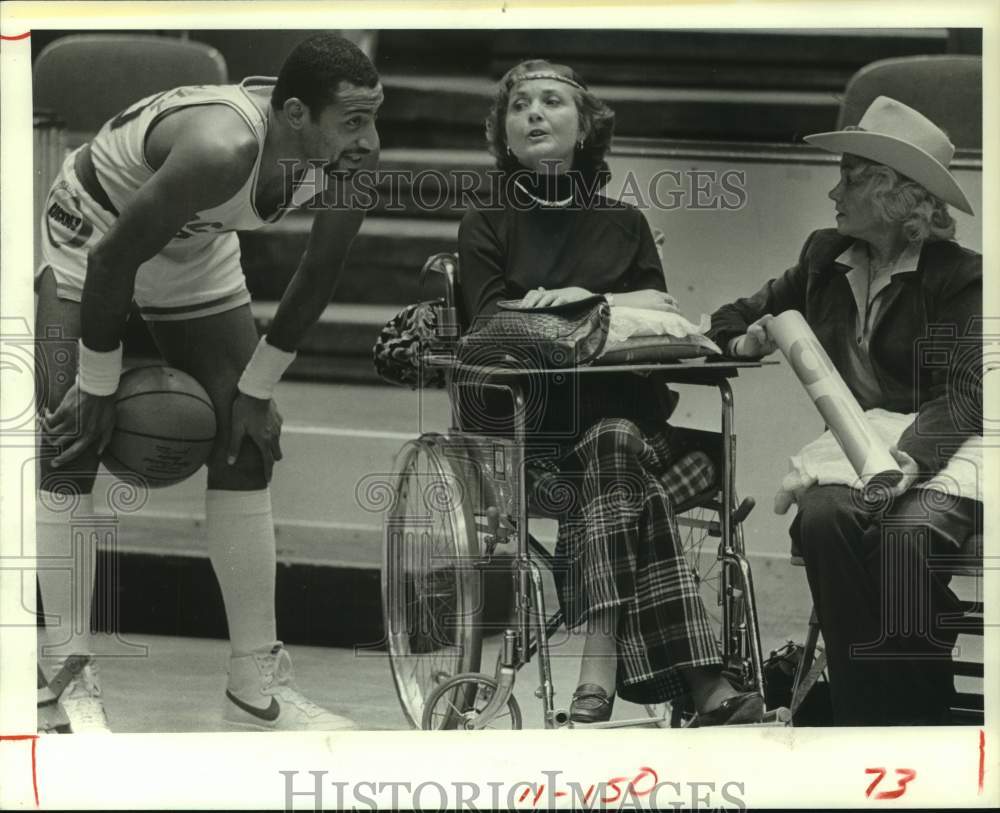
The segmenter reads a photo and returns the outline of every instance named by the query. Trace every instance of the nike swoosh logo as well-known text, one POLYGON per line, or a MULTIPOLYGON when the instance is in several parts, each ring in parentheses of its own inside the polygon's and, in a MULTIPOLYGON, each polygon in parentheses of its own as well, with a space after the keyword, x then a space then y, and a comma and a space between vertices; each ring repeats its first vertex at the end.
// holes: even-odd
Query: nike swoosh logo
POLYGON ((235 696, 228 690, 226 690, 226 695, 236 706, 255 717, 268 722, 272 722, 276 720, 280 714, 281 709, 280 705, 273 696, 269 707, 261 709, 245 703, 235 696))

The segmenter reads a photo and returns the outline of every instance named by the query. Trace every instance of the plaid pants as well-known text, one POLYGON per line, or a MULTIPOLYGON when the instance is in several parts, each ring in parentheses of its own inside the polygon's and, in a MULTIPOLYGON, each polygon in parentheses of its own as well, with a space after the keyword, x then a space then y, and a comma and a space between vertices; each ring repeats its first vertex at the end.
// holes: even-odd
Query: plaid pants
POLYGON ((716 638, 683 555, 673 505, 708 488, 714 479, 711 460, 702 451, 679 455, 670 448, 671 427, 643 432, 634 422, 620 418, 605 418, 588 428, 564 459, 544 461, 546 468, 557 467, 561 475, 547 484, 545 500, 563 502, 556 548, 556 582, 568 629, 579 628, 597 611, 617 606, 618 694, 631 702, 664 702, 688 692, 678 668, 721 665, 716 638))

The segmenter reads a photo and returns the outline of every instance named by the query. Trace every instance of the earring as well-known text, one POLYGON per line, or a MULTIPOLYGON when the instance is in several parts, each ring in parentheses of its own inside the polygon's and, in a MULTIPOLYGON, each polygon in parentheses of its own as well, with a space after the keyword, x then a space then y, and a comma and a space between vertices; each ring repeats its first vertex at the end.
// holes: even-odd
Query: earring
POLYGON ((578 150, 582 151, 584 147, 584 139, 582 138, 577 142, 577 146, 576 144, 578 150))

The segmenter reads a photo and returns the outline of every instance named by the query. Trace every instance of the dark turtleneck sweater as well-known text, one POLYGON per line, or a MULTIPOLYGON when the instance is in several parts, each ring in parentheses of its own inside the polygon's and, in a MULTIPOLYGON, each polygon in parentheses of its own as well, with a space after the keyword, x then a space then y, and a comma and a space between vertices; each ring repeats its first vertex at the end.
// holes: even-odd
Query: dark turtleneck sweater
MULTIPOLYGON (((521 298, 530 290, 541 286, 550 289, 578 286, 595 293, 619 293, 648 289, 666 291, 663 269, 645 216, 633 206, 590 192, 564 175, 556 179, 518 174, 519 186, 508 182, 496 196, 494 205, 467 211, 459 229, 459 245, 462 305, 467 323, 496 312, 500 300, 521 298), (561 202, 572 197, 572 203, 565 206, 542 206, 532 198, 561 202)), ((625 417, 649 429, 663 420, 663 412, 649 379, 631 374, 564 376, 560 386, 548 377, 543 418, 530 429, 575 437, 602 417, 625 417)))

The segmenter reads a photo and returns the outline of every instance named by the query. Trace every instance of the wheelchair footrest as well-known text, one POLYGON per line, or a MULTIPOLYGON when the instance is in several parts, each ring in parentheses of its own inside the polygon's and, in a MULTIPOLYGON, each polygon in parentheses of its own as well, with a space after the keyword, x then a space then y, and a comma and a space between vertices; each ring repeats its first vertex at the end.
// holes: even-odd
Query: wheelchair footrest
POLYGON ((792 724, 792 713, 790 709, 782 706, 764 712, 762 725, 781 725, 788 726, 792 724))
POLYGON ((637 727, 650 728, 657 728, 662 727, 663 718, 646 717, 618 720, 611 720, 603 722, 591 723, 579 723, 569 722, 570 728, 585 729, 607 729, 637 727))
POLYGON ((746 723, 712 727, 717 730, 724 728, 738 728, 768 726, 781 726, 786 727, 792 725, 792 712, 786 707, 777 707, 777 708, 765 711, 763 715, 763 720, 759 723, 746 723))

